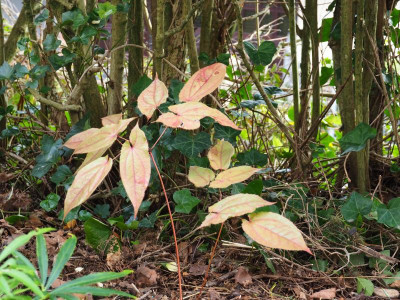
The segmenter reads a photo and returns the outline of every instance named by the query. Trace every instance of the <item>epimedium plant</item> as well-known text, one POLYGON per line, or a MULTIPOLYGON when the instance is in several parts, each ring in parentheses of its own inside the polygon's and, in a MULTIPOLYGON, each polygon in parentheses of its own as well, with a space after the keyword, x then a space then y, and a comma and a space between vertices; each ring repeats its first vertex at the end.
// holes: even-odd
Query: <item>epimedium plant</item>
MULTIPOLYGON (((134 209, 134 217, 136 218, 151 178, 151 161, 155 167, 165 196, 175 240, 176 251, 178 251, 172 215, 163 181, 152 151, 157 144, 162 138, 168 128, 190 130, 196 130, 200 128, 200 120, 206 117, 212 118, 217 124, 237 130, 241 129, 219 110, 210 107, 199 100, 213 92, 223 81, 226 71, 226 66, 220 63, 216 63, 199 70, 188 80, 179 93, 179 99, 182 103, 170 105, 167 112, 162 113, 159 108, 167 101, 168 90, 164 83, 156 77, 152 82, 138 97, 138 109, 149 120, 153 119, 155 111, 159 111, 158 117, 154 122, 162 123, 165 127, 155 143, 150 148, 145 132, 137 125, 131 130, 128 140, 120 135, 135 118, 122 119, 122 114, 111 115, 102 119, 103 128, 91 128, 73 136, 63 145, 74 150, 74 154, 86 154, 86 158, 76 173, 74 180, 67 192, 64 204, 64 218, 73 209, 85 202, 100 184, 110 171, 114 161, 108 155, 102 156, 114 143, 119 138, 123 141, 119 158, 119 169, 122 183, 134 209)), ((243 230, 255 241, 267 247, 291 250, 303 250, 311 253, 304 240, 301 233, 292 222, 277 213, 260 211, 253 213, 256 209, 274 204, 257 195, 247 194, 236 194, 223 199, 220 191, 220 201, 209 207, 209 213, 199 228, 211 225, 224 223, 228 218, 249 214, 248 220, 242 219, 243 230)), ((196 187, 203 187, 208 186, 215 189, 221 189, 246 180, 256 173, 263 170, 249 166, 237 166, 229 168, 234 151, 233 147, 228 141, 218 140, 208 153, 211 169, 197 166, 191 166, 189 171, 188 178, 196 187)), ((179 270, 179 255, 177 255, 178 268, 179 270)))

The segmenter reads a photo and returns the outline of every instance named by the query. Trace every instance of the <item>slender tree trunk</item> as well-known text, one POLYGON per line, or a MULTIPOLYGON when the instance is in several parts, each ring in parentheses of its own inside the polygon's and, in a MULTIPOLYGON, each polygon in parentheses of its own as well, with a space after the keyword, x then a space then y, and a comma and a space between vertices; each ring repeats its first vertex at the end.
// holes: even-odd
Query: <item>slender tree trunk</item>
MULTIPOLYGON (((124 68, 125 48, 121 48, 111 53, 110 81, 108 87, 107 103, 108 109, 108 115, 116 114, 122 111, 123 78, 124 68)), ((126 36, 127 14, 123 12, 117 12, 112 16, 112 30, 111 41, 112 49, 125 44, 126 36)), ((111 3, 116 6, 119 4, 122 4, 123 0, 112 0, 111 3)))
MULTIPOLYGON (((144 53, 142 48, 133 47, 129 47, 128 50, 129 55, 128 64, 128 114, 130 118, 136 115, 133 108, 133 103, 135 100, 134 96, 133 89, 134 84, 138 81, 143 74, 143 57, 144 53)), ((144 9, 142 0, 131 0, 130 5, 130 10, 128 20, 128 34, 129 44, 133 44, 141 46, 143 45, 143 34, 144 30, 143 15, 144 9)))
POLYGON ((163 72, 163 68, 162 59, 164 55, 164 8, 165 0, 153 0, 153 4, 152 9, 154 14, 155 10, 155 17, 153 20, 153 33, 153 37, 155 37, 154 46, 154 65, 155 75, 158 75, 161 80, 164 78, 162 78, 163 72))
MULTIPOLYGON (((4 35, 3 19, 2 12, 2 1, 0 0, 0 66, 4 63, 5 59, 5 54, 4 35)), ((7 106, 7 102, 5 97, 5 93, 4 93, 0 95, 0 108, 4 109, 4 111, 6 110, 7 106)), ((7 119, 5 114, 2 119, 0 121, 0 132, 5 129, 6 129, 7 119)), ((5 149, 7 145, 7 140, 8 139, 4 138, 0 140, 0 148, 4 148, 5 149)), ((0 82, 0 88, 2 88, 5 84, 4 82, 0 82)))
MULTIPOLYGON (((188 53, 189 58, 190 62, 190 66, 191 74, 194 74, 200 67, 199 68, 199 63, 196 42, 194 30, 193 19, 192 17, 188 22, 185 27, 185 36, 188 53)), ((183 16, 186 16, 192 8, 192 0, 183 0, 183 16)))
MULTIPOLYGON (((353 17, 354 19, 353 7, 346 1, 341 1, 341 78, 344 82, 348 77, 353 77, 352 60, 353 29, 353 17)), ((344 88, 339 98, 339 107, 340 109, 343 127, 343 135, 355 128, 355 109, 353 85, 353 80, 351 78, 349 83, 344 88)), ((348 170, 352 186, 357 183, 357 165, 355 153, 351 153, 350 158, 346 161, 350 164, 344 167, 348 170)))
MULTIPOLYGON (((320 98, 319 65, 319 44, 318 21, 318 6, 317 1, 309 1, 310 7, 310 11, 311 17, 308 19, 310 23, 311 38, 312 42, 312 76, 313 98, 312 115, 311 120, 311 124, 314 124, 318 119, 320 115, 320 106, 321 108, 320 98)), ((316 130, 314 134, 314 138, 316 138, 318 134, 318 130, 316 130)))
MULTIPOLYGON (((290 42, 291 51, 292 65, 291 63, 292 69, 293 93, 294 117, 294 123, 299 125, 299 89, 298 76, 297 55, 296 32, 296 19, 295 0, 289 0, 289 20, 290 42)), ((298 134, 299 130, 298 125, 295 129, 298 134)))
MULTIPOLYGON (((203 4, 201 20, 200 46, 200 53, 205 53, 209 56, 211 55, 210 46, 211 42, 211 35, 212 17, 212 13, 214 4, 214 0, 206 0, 204 4, 203 4)), ((204 62, 200 62, 201 67, 204 67, 204 62)))

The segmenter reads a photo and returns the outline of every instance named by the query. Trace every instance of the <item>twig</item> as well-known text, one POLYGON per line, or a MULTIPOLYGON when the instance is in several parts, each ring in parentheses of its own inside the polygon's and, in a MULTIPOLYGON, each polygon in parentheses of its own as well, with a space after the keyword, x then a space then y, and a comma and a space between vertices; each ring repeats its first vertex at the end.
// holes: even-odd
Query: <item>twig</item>
POLYGON ((351 180, 348 174, 346 166, 347 161, 350 155, 350 153, 348 153, 345 158, 344 165, 344 170, 346 177, 347 178, 349 183, 351 182, 351 180))
POLYGON ((29 88, 28 87, 29 92, 35 97, 35 99, 42 103, 52 107, 60 111, 78 111, 76 112, 82 111, 82 107, 78 105, 63 105, 65 104, 55 102, 51 100, 47 99, 39 94, 36 90, 29 88))

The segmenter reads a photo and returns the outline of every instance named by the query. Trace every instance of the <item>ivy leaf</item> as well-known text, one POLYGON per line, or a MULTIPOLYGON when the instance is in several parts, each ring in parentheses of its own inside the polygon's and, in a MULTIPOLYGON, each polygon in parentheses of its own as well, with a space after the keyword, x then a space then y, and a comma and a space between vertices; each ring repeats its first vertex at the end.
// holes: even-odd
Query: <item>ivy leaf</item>
POLYGON ((392 228, 400 229, 400 198, 395 198, 390 200, 387 207, 386 206, 382 204, 383 205, 378 206, 377 210, 378 216, 378 222, 384 224, 389 227, 394 227, 392 228))
POLYGON ((72 25, 73 30, 74 29, 78 29, 78 28, 86 23, 88 18, 84 16, 80 10, 76 9, 75 10, 69 11, 64 12, 62 15, 62 24, 63 26, 68 25, 72 25))
POLYGON ((187 189, 182 189, 184 190, 177 191, 173 194, 173 198, 176 204, 175 209, 176 212, 181 213, 189 214, 195 206, 196 206, 200 203, 199 199, 191 195, 191 192, 187 189))
POLYGON ((139 78, 139 80, 133 85, 132 90, 133 94, 137 97, 152 83, 152 80, 146 75, 144 75, 139 78))
POLYGON ((25 75, 29 73, 29 71, 25 66, 20 64, 21 63, 17 63, 14 67, 14 77, 19 78, 21 78, 25 76, 25 75))
POLYGON ((12 77, 13 73, 13 68, 5 61, 0 68, 0 80, 4 80, 9 79, 12 77))
POLYGON ((43 47, 45 51, 51 51, 55 50, 61 45, 61 41, 56 38, 54 34, 48 34, 43 42, 43 47))
POLYGON ((364 291, 365 296, 372 296, 374 290, 374 286, 372 282, 372 281, 369 280, 364 278, 358 278, 357 276, 357 293, 360 293, 364 291))
POLYGON ((229 142, 233 145, 235 146, 236 144, 236 140, 237 136, 239 136, 241 132, 240 130, 236 130, 232 128, 227 126, 223 126, 219 124, 215 124, 214 127, 215 132, 215 136, 213 136, 217 139, 224 140, 229 142))
POLYGON ((57 207, 58 203, 60 199, 60 196, 54 193, 50 193, 52 194, 47 195, 45 200, 44 200, 40 202, 40 206, 47 212, 49 212, 57 207))
POLYGON ((240 153, 236 156, 238 161, 237 165, 245 165, 258 166, 262 167, 266 165, 268 162, 268 155, 264 154, 253 148, 248 151, 244 153, 240 153))
POLYGON ((211 146, 211 138, 209 134, 205 132, 201 132, 195 135, 193 135, 186 131, 179 131, 176 136, 173 143, 173 147, 178 150, 183 154, 188 157, 195 157, 199 155, 203 151, 211 146))
POLYGON ((352 130, 342 137, 339 141, 342 151, 342 155, 346 154, 346 153, 354 151, 356 152, 364 149, 368 140, 375 138, 377 133, 376 129, 372 127, 365 123, 360 123, 357 127, 352 130))
POLYGON ((321 67, 320 84, 321 86, 325 84, 333 75, 334 72, 333 67, 327 67, 323 66, 321 67))
POLYGON ((263 180, 257 179, 248 183, 241 193, 246 194, 250 194, 261 195, 261 194, 263 190, 263 185, 262 181, 263 180))
POLYGON ((104 251, 106 247, 109 238, 112 232, 110 228, 108 226, 94 218, 89 218, 84 224, 84 228, 86 240, 87 243, 97 251, 104 251))
POLYGON ((98 32, 97 29, 91 26, 85 26, 80 36, 79 37, 81 42, 86 45, 89 43, 91 38, 97 35, 98 32))
POLYGON ((44 135, 42 139, 41 148, 41 154, 36 157, 36 164, 32 170, 32 175, 38 178, 43 177, 60 158, 61 153, 60 149, 62 145, 62 139, 58 139, 56 142, 50 135, 44 135))
POLYGON ((103 218, 106 218, 110 216, 110 206, 109 204, 105 204, 101 205, 102 204, 97 204, 93 211, 98 215, 103 218))
POLYGON ((76 56, 76 54, 69 51, 68 49, 64 48, 62 51, 63 56, 60 56, 56 54, 51 55, 49 58, 49 60, 55 70, 57 70, 62 67, 68 64, 73 62, 73 61, 76 56))
POLYGON ((274 43, 270 41, 263 41, 260 45, 258 49, 256 49, 254 45, 249 42, 244 42, 244 48, 250 59, 254 65, 261 65, 266 66, 270 64, 274 56, 277 51, 276 47, 274 43))
POLYGON ((286 93, 281 89, 279 87, 273 86, 264 86, 264 88, 265 92, 269 95, 281 95, 286 93))
POLYGON ((372 206, 372 200, 363 196, 357 192, 353 192, 349 197, 347 201, 341 208, 341 212, 344 218, 347 222, 354 222, 360 214, 362 216, 369 214, 371 210, 372 206))
POLYGON ((321 30, 320 28, 319 37, 319 41, 322 42, 328 42, 330 37, 332 26, 333 17, 330 18, 324 18, 322 21, 321 30))
POLYGON ((49 18, 49 11, 46 7, 34 20, 34 25, 36 26, 45 21, 49 18))
POLYGON ((102 19, 106 19, 117 11, 117 7, 109 2, 104 2, 106 3, 99 3, 98 6, 98 13, 100 18, 102 19))
POLYGON ((54 183, 58 185, 60 184, 70 177, 74 175, 73 174, 69 167, 66 165, 62 165, 58 167, 55 173, 51 176, 50 180, 54 183))
POLYGON ((244 100, 240 102, 240 106, 245 108, 249 108, 252 109, 259 105, 264 105, 267 103, 263 100, 244 100))

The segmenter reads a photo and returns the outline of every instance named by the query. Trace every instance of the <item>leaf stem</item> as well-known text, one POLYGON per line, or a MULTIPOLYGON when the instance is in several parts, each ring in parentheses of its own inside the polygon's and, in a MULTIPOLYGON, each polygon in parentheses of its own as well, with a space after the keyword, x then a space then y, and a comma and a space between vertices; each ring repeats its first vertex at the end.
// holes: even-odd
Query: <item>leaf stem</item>
MULTIPOLYGON (((170 218, 173 235, 174 239, 176 256, 176 260, 178 271, 179 288, 180 300, 183 300, 182 282, 181 271, 178 246, 176 233, 175 229, 174 222, 167 194, 162 178, 161 174, 159 170, 153 155, 151 151, 153 149, 154 145, 153 146, 150 150, 149 153, 154 165, 159 177, 165 198, 170 218)), ((160 135, 162 136, 165 131, 164 129, 164 132, 160 135)), ((157 141, 155 144, 159 141, 157 139, 157 141)))

